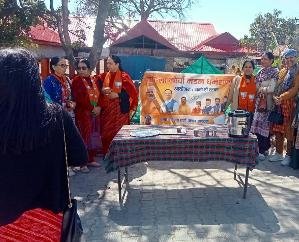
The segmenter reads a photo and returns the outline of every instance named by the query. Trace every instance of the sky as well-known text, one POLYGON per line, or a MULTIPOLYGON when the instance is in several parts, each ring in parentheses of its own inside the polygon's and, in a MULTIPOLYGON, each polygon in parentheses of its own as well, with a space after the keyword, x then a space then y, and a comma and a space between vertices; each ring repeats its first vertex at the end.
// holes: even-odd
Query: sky
POLYGON ((254 22, 255 17, 259 14, 264 14, 268 12, 273 12, 274 8, 282 11, 281 16, 285 18, 299 18, 299 7, 298 0, 228 0, 195 0, 196 2, 186 15, 186 21, 207 22, 212 23, 218 33, 229 32, 236 37, 239 38, 243 37, 245 34, 249 35, 250 24, 254 22))
MULTIPOLYGON (((245 34, 249 35, 249 31, 250 25, 258 14, 264 14, 268 12, 273 12, 274 8, 282 11, 281 16, 285 18, 299 18, 299 7, 298 0, 228 0, 194 0, 195 2, 192 8, 186 11, 184 21, 190 22, 213 23, 217 33, 229 32, 237 38, 242 38, 245 34)), ((70 0, 70 9, 76 10, 75 4, 76 0, 70 0)), ((54 0, 57 4, 61 0, 54 0)), ((168 18, 170 20, 174 19, 168 18)))

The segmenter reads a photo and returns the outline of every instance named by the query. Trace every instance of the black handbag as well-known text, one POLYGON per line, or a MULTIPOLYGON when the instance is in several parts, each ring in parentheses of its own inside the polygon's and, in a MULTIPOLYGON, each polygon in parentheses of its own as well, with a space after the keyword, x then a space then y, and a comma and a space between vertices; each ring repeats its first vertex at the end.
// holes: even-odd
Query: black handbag
POLYGON ((63 121, 62 122, 62 123, 64 139, 65 159, 66 165, 67 183, 68 187, 68 206, 66 210, 64 211, 63 216, 61 235, 61 242, 80 242, 82 234, 83 234, 83 229, 80 218, 77 212, 77 200, 75 199, 71 199, 68 171, 68 163, 67 146, 63 121))
POLYGON ((268 121, 274 124, 281 125, 283 124, 284 119, 281 109, 282 108, 278 105, 276 105, 274 109, 274 110, 271 111, 268 118, 268 121))
POLYGON ((64 212, 63 216, 62 231, 61 238, 61 242, 79 242, 83 233, 83 230, 80 218, 77 212, 77 200, 75 199, 71 199, 71 202, 72 206, 67 208, 64 212))
POLYGON ((291 156, 291 160, 290 167, 294 169, 299 169, 299 149, 297 149, 293 148, 292 151, 291 156))

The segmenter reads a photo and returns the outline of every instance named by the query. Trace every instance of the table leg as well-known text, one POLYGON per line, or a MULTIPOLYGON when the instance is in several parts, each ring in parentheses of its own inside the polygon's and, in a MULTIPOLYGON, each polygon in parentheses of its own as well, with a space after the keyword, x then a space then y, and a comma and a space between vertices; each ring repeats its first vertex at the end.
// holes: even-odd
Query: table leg
POLYGON ((119 202, 121 205, 121 173, 120 169, 121 169, 119 166, 118 173, 118 186, 119 198, 119 202))
POLYGON ((245 179, 244 190, 243 197, 245 200, 246 196, 248 183, 249 172, 250 168, 248 166, 246 169, 246 174, 245 179))
POLYGON ((125 167, 125 181, 127 185, 129 183, 128 174, 128 167, 125 167))
POLYGON ((234 173, 234 178, 236 181, 236 177, 237 167, 237 163, 235 164, 234 173))

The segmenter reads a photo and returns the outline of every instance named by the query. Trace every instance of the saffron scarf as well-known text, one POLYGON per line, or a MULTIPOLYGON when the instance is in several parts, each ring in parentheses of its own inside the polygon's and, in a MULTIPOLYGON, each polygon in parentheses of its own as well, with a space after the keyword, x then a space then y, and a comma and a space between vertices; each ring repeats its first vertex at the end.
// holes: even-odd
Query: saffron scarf
MULTIPOLYGON (((122 86, 122 79, 121 72, 119 69, 116 73, 115 77, 113 82, 112 91, 119 94, 121 92, 122 86)), ((105 88, 110 87, 111 77, 111 73, 110 71, 106 74, 105 79, 103 83, 103 87, 105 88)))
POLYGON ((241 81, 239 90, 238 107, 240 109, 242 109, 250 112, 254 112, 255 107, 255 103, 256 87, 255 80, 253 76, 250 77, 249 82, 247 82, 246 77, 247 76, 243 75, 241 81))
POLYGON ((89 85, 86 79, 81 77, 81 81, 82 80, 85 87, 87 91, 91 105, 94 107, 96 107, 98 103, 99 95, 100 94, 97 86, 95 82, 94 78, 91 78, 91 86, 89 85))

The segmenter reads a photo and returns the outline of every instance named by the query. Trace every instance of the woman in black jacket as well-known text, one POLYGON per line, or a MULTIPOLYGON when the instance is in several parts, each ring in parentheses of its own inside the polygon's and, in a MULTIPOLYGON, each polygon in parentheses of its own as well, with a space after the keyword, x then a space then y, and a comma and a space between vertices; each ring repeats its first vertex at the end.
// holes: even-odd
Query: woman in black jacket
POLYGON ((65 159, 65 149, 63 125, 65 132, 69 166, 81 166, 82 162, 87 160, 87 153, 83 142, 70 116, 58 106, 46 104, 42 89, 37 62, 27 50, 21 49, 1 49, 0 55, 0 149, 0 229, 20 218, 24 212, 39 208, 55 213, 60 213, 67 207, 68 199, 67 173, 65 159))

